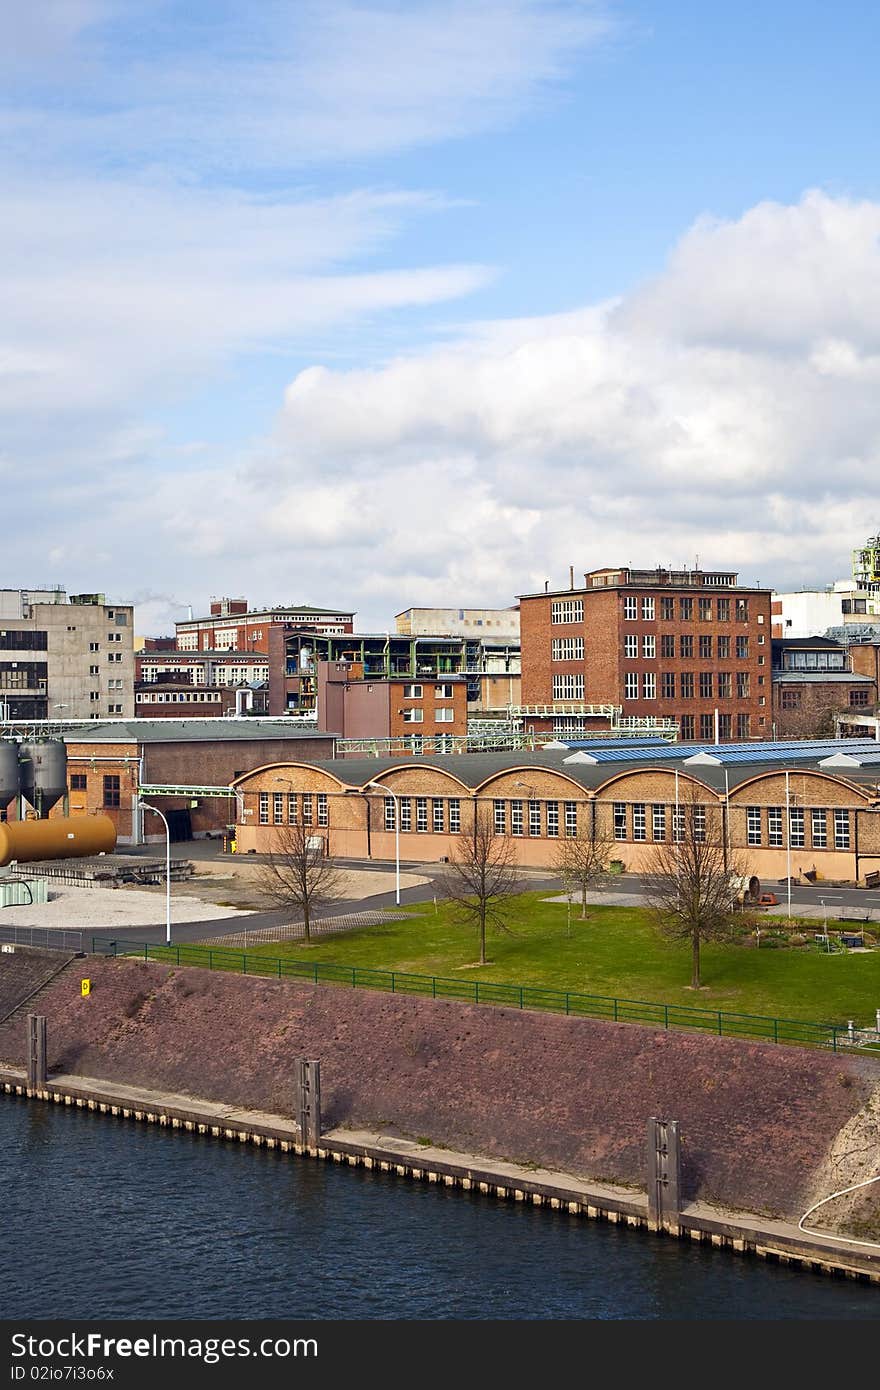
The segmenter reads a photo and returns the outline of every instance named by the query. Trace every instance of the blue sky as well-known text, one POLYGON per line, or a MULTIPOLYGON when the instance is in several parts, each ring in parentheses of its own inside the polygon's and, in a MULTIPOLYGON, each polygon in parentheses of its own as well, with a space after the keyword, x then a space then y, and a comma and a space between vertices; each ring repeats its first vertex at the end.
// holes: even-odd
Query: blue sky
POLYGON ((494 0, 483 3, 147 3, 140 0, 40 0, 8 16, 9 41, 0 59, 0 296, 0 470, 15 528, 0 584, 26 586, 50 580, 140 601, 143 631, 166 629, 183 605, 235 590, 258 602, 335 602, 358 608, 365 627, 382 627, 412 603, 510 603, 516 593, 605 562, 737 564, 747 579, 784 586, 829 582, 847 572, 850 549, 880 524, 876 482, 880 457, 876 54, 880 11, 869 3, 725 4, 494 0))

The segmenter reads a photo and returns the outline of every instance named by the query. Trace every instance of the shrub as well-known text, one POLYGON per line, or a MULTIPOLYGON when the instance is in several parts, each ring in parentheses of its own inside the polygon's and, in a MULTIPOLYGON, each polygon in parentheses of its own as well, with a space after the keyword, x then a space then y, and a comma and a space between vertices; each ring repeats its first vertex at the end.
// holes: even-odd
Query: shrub
POLYGON ((802 946, 807 944, 807 937, 800 933, 796 932, 789 935, 788 940, 789 944, 793 946, 802 946))

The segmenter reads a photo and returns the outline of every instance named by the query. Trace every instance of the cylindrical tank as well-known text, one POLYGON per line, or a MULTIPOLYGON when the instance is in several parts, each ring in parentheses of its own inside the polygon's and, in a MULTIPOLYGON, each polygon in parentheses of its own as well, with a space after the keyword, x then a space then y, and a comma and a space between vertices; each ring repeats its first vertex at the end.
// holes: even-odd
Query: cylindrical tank
POLYGON ((105 815, 80 815, 69 817, 0 823, 0 868, 14 860, 22 863, 45 860, 88 856, 112 851, 116 844, 116 827, 111 818, 105 815))
POLYGON ((0 741, 0 809, 5 809, 14 798, 18 795, 20 786, 20 776, 18 756, 18 744, 7 741, 0 741))
POLYGON ((19 747, 21 790, 25 798, 41 817, 46 815, 67 790, 67 754, 65 744, 60 740, 24 741, 19 747))

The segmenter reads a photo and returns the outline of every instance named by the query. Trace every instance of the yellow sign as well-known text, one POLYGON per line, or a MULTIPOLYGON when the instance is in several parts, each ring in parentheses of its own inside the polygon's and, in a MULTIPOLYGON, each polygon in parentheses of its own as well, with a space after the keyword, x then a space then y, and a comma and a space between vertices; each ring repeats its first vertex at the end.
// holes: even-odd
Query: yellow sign
POLYGON ((81 979, 81 993, 82 997, 86 997, 90 994, 91 982, 88 978, 81 979))

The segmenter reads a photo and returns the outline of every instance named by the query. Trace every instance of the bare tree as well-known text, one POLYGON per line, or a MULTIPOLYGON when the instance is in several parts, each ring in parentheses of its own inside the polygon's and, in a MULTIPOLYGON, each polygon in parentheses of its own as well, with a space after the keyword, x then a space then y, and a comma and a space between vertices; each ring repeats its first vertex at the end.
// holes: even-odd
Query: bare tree
POLYGON ((496 835, 492 818, 487 811, 477 809, 473 828, 458 835, 448 868, 440 883, 442 896, 456 907, 459 917, 477 929, 480 949, 479 964, 486 964, 486 935, 487 925, 506 933, 504 906, 517 890, 518 873, 513 842, 505 835, 496 835))
POLYGON ((310 941, 310 927, 313 914, 319 908, 341 897, 341 874, 332 860, 324 856, 322 838, 314 834, 314 828, 301 822, 295 825, 279 825, 274 827, 274 847, 266 856, 255 877, 257 891, 279 907, 294 909, 302 915, 305 942, 310 941))
POLYGON ((610 836, 604 833, 593 823, 589 829, 579 826, 576 835, 559 840, 554 848, 553 871, 562 881, 568 894, 575 890, 579 891, 581 899, 581 920, 588 919, 587 896, 591 888, 601 886, 608 878, 608 866, 614 843, 610 836))
POLYGON ((744 863, 730 853, 725 843, 724 826, 718 808, 699 804, 695 788, 689 786, 672 812, 669 838, 654 845, 649 853, 647 871, 643 879, 649 904, 660 920, 661 929, 670 936, 690 939, 692 951, 692 988, 701 989, 701 946, 704 941, 730 935, 734 920, 736 899, 746 872, 744 863))

